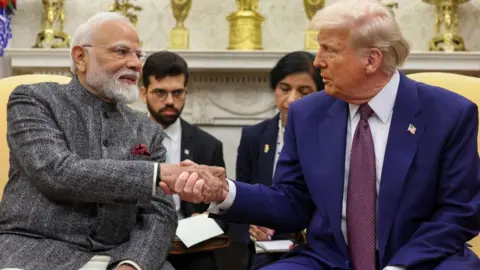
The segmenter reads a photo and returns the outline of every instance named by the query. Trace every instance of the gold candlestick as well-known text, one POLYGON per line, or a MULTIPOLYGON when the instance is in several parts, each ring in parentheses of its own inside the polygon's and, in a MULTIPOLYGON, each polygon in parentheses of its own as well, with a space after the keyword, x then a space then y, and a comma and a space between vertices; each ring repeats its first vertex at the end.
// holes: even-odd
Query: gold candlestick
POLYGON ((70 38, 68 34, 64 32, 64 21, 65 17, 64 8, 64 0, 42 0, 43 8, 43 14, 41 24, 42 30, 37 34, 37 38, 33 48, 68 48, 70 45, 70 38))
POLYGON ((189 31, 185 28, 184 23, 187 17, 192 5, 192 0, 171 0, 171 6, 173 15, 176 21, 175 27, 171 31, 170 36, 170 40, 169 49, 189 49, 189 31))
POLYGON ((435 35, 430 42, 429 46, 429 50, 434 51, 443 51, 447 52, 462 51, 466 50, 463 38, 458 33, 458 18, 457 9, 458 5, 468 2, 468 0, 423 0, 424 2, 435 5, 436 9, 435 31, 435 35))
POLYGON ((258 0, 236 0, 237 10, 229 15, 227 18, 230 24, 229 35, 229 45, 226 49, 233 50, 262 50, 262 37, 261 24, 264 20, 264 17, 258 13, 258 0))
MULTIPOLYGON (((310 22, 316 13, 316 12, 321 9, 325 6, 325 0, 304 0, 304 6, 307 17, 310 22)), ((313 50, 317 51, 319 48, 318 40, 317 35, 318 37, 318 31, 314 30, 306 30, 305 33, 305 50, 313 50)))
POLYGON ((115 0, 113 4, 111 5, 110 10, 111 12, 115 12, 119 13, 129 19, 132 24, 132 25, 136 26, 136 25, 138 21, 138 12, 142 11, 142 9, 140 6, 130 3, 129 0, 115 0))

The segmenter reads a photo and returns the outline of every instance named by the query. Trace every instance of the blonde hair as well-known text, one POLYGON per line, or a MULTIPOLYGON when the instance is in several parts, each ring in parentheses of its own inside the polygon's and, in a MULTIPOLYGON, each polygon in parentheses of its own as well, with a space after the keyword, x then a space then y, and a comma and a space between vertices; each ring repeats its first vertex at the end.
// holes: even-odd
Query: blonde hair
POLYGON ((73 60, 72 55, 73 47, 85 45, 91 43, 93 34, 103 23, 110 21, 118 21, 130 26, 133 30, 134 28, 130 21, 125 17, 117 13, 113 12, 100 12, 91 17, 85 22, 77 27, 71 41, 70 50, 71 64, 70 68, 71 72, 75 74, 77 70, 77 68, 73 60))
POLYGON ((318 11, 312 19, 310 23, 310 28, 319 31, 329 29, 348 29, 353 46, 360 50, 366 48, 376 48, 383 52, 383 58, 382 69, 387 73, 391 74, 400 66, 404 63, 410 52, 410 47, 407 41, 402 34, 399 26, 390 10, 378 0, 340 0, 318 11))

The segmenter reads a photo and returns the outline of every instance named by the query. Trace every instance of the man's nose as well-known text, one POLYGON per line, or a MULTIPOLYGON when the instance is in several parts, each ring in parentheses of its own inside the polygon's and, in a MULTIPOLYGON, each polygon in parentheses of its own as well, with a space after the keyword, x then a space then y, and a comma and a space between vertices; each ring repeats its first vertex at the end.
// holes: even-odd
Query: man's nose
POLYGON ((126 64, 126 67, 130 69, 134 70, 137 72, 141 73, 142 69, 142 61, 134 54, 132 54, 129 58, 126 64))

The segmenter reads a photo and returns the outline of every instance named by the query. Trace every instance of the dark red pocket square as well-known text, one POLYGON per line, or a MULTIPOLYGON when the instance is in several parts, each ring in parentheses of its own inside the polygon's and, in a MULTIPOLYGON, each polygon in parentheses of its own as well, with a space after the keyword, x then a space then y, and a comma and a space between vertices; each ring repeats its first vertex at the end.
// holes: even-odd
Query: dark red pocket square
POLYGON ((145 144, 138 144, 132 149, 131 153, 135 155, 150 156, 151 156, 151 154, 147 148, 145 144))

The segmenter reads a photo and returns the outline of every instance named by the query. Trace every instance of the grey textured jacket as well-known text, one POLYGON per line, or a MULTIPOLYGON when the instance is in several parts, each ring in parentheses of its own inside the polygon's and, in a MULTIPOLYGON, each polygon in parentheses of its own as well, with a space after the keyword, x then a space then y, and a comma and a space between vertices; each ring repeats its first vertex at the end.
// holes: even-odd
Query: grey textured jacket
POLYGON ((108 255, 112 257, 109 270, 122 260, 132 260, 145 270, 170 269, 170 264, 165 262, 175 235, 177 220, 173 200, 158 189, 153 197, 154 162, 165 162, 165 149, 161 143, 163 132, 142 113, 134 111, 127 106, 106 103, 89 93, 75 76, 69 84, 45 83, 18 86, 12 93, 7 106, 8 131, 7 136, 10 152, 10 163, 9 180, 0 203, 0 268, 13 267, 29 270, 70 270, 79 269, 95 255, 108 255), (151 156, 131 154, 131 150, 138 144, 146 144, 151 156))

